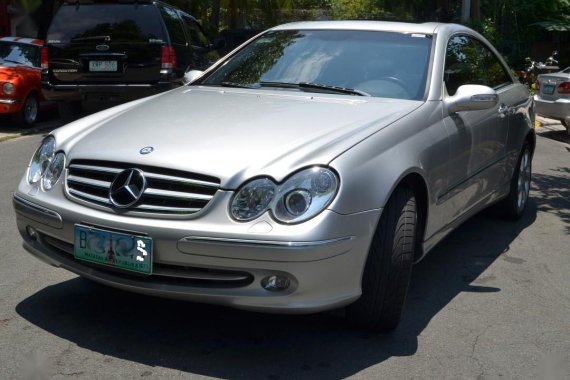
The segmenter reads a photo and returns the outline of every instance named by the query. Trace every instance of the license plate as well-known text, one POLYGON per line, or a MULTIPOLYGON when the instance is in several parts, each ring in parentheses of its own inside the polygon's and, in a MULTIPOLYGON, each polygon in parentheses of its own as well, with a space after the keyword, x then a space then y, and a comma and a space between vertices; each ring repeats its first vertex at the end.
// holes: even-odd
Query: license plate
POLYGON ((153 243, 152 238, 124 233, 112 232, 96 228, 93 228, 75 224, 74 255, 77 259, 134 272, 148 274, 152 274, 152 259, 153 243))
POLYGON ((552 95, 554 92, 555 86, 550 84, 547 84, 542 86, 542 92, 547 95, 552 95))
POLYGON ((89 61, 89 71, 96 72, 112 72, 117 71, 117 61, 89 61))

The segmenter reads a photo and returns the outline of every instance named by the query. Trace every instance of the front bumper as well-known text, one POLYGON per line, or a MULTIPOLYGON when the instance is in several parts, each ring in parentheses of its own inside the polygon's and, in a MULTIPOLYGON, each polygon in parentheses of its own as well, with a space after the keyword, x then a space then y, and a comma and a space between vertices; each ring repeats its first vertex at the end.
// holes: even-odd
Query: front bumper
POLYGON ((14 113, 19 111, 21 107, 21 104, 18 99, 8 98, 0 98, 0 114, 4 113, 8 114, 9 113, 14 113))
POLYGON ((290 313, 310 313, 338 308, 354 302, 361 295, 361 279, 368 250, 381 210, 345 215, 326 210, 317 217, 301 225, 286 226, 275 223, 269 217, 249 223, 237 223, 230 220, 224 207, 216 207, 225 204, 232 193, 222 192, 208 213, 195 220, 162 220, 123 216, 90 208, 61 197, 47 205, 41 198, 47 195, 41 192, 34 195, 19 192, 14 195, 14 207, 16 212, 18 228, 24 240, 24 248, 43 261, 101 283, 125 290, 156 296, 223 305, 255 311, 290 313), (77 260, 73 255, 74 227, 76 223, 144 233, 154 239, 154 270, 151 276, 134 275, 77 260), (262 286, 263 279, 274 275, 285 276, 291 285, 283 291, 267 291, 262 286), (30 226, 38 233, 34 238, 28 233, 30 226))
POLYGON ((56 84, 58 85, 43 81, 42 84, 42 93, 47 100, 54 101, 80 101, 103 102, 123 102, 137 99, 156 94, 177 87, 171 82, 159 82, 152 84, 56 84))
POLYGON ((570 118, 570 99, 559 99, 555 101, 551 101, 543 99, 537 95, 534 96, 535 109, 535 113, 540 115, 546 117, 562 121, 570 118))

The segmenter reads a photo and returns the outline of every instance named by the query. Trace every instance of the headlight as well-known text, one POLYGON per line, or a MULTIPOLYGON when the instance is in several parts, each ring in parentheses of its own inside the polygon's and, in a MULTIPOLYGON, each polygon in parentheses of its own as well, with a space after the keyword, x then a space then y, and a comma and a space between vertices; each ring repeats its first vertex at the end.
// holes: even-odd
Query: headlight
POLYGON ((270 179, 258 179, 248 183, 237 192, 232 201, 231 208, 232 217, 240 221, 253 220, 267 210, 271 210, 274 217, 280 222, 289 224, 303 222, 315 216, 324 210, 332 201, 337 192, 339 183, 337 175, 329 169, 322 167, 314 167, 302 171, 293 175, 282 184, 278 185, 273 183, 270 179))
POLYGON ((55 156, 51 161, 43 176, 42 182, 42 186, 44 190, 48 191, 52 189, 59 179, 64 169, 65 165, 65 157, 64 153, 60 152, 55 155, 55 156))
POLYGON ((55 154, 55 139, 53 136, 49 136, 45 138, 33 157, 30 164, 28 174, 28 181, 30 184, 34 184, 38 182, 48 167, 55 154))
POLYGON ((15 87, 12 83, 10 83, 6 82, 8 83, 4 83, 2 89, 4 94, 8 95, 12 95, 14 93, 15 87))
POLYGON ((234 218, 241 221, 251 220, 257 217, 267 210, 267 208, 272 200, 275 193, 275 186, 271 180, 267 179, 259 179, 251 182, 242 187, 240 191, 234 196, 231 206, 231 213, 234 218))

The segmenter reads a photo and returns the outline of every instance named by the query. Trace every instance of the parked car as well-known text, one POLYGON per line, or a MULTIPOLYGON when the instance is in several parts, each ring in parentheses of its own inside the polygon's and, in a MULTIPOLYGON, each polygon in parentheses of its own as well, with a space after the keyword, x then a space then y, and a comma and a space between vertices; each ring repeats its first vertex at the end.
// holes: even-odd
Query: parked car
POLYGON ((539 75, 537 79, 538 86, 537 93, 534 97, 534 101, 536 106, 536 113, 545 117, 559 120, 566 128, 568 135, 570 135, 570 67, 559 72, 539 75))
POLYGON ((40 63, 41 51, 43 44, 43 40, 15 37, 1 37, 0 42, 0 114, 12 114, 16 122, 23 126, 31 126, 36 122, 40 106, 46 106, 41 90, 41 70, 40 63))
POLYGON ((414 261, 418 261, 442 239, 471 216, 494 203, 507 217, 520 218, 528 201, 534 140, 532 100, 527 89, 515 78, 497 51, 479 34, 461 25, 350 21, 293 23, 270 29, 202 74, 191 85, 109 109, 56 130, 42 141, 13 197, 18 227, 28 251, 47 262, 103 284, 135 292, 267 312, 308 313, 345 307, 347 317, 355 323, 383 330, 394 329, 401 317, 414 261))
POLYGON ((63 119, 71 120, 79 114, 82 102, 91 101, 105 106, 143 97, 173 88, 181 84, 184 73, 191 69, 203 70, 219 59, 213 45, 208 41, 196 19, 190 15, 162 2, 154 1, 124 1, 116 2, 68 1, 60 7, 49 28, 47 38, 48 55, 44 56, 42 81, 44 92, 47 98, 58 102, 63 119))

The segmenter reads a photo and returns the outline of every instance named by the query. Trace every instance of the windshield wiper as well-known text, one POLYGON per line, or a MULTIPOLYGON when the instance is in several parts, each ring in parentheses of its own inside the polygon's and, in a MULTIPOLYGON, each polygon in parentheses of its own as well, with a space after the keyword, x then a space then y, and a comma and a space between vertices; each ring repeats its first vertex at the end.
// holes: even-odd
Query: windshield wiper
POLYGON ((330 92, 362 96, 371 96, 367 93, 366 92, 350 88, 328 85, 313 83, 306 82, 294 83, 282 82, 264 81, 260 81, 259 84, 262 87, 294 88, 301 88, 322 90, 330 92))
POLYGON ((258 88, 257 86, 253 86, 248 84, 244 84, 235 82, 224 81, 224 82, 219 83, 220 86, 227 87, 241 88, 254 89, 258 88))
POLYGON ((9 62, 19 64, 24 64, 21 62, 9 59, 5 59, 3 58, 1 59, 5 62, 9 62))
POLYGON ((363 91, 355 89, 337 86, 327 85, 315 83, 301 82, 297 85, 301 88, 313 89, 317 89, 340 93, 355 95, 362 96, 371 96, 371 95, 363 91))
POLYGON ((71 41, 74 42, 93 41, 95 41, 102 40, 106 42, 110 42, 112 37, 103 35, 104 36, 96 36, 82 37, 72 38, 71 41))

